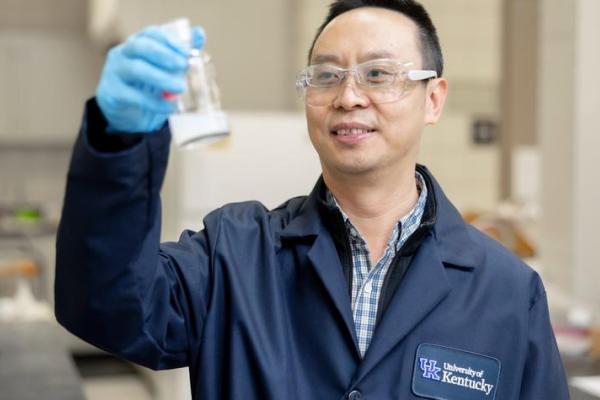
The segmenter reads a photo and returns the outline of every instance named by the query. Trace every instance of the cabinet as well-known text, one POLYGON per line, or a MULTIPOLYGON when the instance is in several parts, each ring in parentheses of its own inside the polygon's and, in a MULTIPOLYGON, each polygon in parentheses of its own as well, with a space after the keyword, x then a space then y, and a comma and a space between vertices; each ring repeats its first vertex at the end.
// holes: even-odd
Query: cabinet
POLYGON ((97 81, 102 63, 102 58, 98 51, 92 48, 83 34, 72 33, 8 31, 0 33, 0 112, 0 143, 38 144, 72 140, 78 128, 85 99, 92 95, 97 81))

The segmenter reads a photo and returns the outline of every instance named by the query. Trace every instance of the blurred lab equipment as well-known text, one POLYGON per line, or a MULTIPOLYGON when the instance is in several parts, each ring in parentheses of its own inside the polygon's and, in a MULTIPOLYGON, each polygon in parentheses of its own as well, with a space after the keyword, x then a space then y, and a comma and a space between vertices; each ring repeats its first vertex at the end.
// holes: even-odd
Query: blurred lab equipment
POLYGON ((51 308, 47 303, 36 300, 31 289, 30 281, 40 275, 40 269, 34 260, 28 259, 20 259, 0 264, 0 279, 5 280, 15 280, 15 289, 12 297, 0 297, 0 321, 6 322, 15 321, 49 321, 53 319, 53 314, 51 308))
MULTIPOLYGON (((172 38, 176 40, 189 50, 188 62, 189 66, 186 75, 186 87, 184 92, 177 97, 177 112, 169 115, 169 124, 174 141, 183 148, 207 139, 220 139, 230 134, 226 114, 221 110, 220 97, 220 92, 216 82, 215 68, 210 56, 205 50, 194 48, 193 32, 188 19, 181 18, 162 25, 162 29, 172 38)), ((169 98, 171 94, 167 93, 165 97, 169 98)))

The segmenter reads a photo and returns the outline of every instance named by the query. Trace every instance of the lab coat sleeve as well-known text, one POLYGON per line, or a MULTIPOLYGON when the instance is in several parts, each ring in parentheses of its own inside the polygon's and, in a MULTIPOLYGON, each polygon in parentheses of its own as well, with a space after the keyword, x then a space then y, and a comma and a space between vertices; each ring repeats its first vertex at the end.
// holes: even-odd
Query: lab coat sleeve
POLYGON ((100 152, 90 145, 88 138, 101 133, 97 106, 92 101, 87 104, 80 134, 75 144, 68 175, 62 215, 57 240, 55 295, 55 311, 58 321, 74 334, 95 345, 122 357, 154 369, 174 368, 187 365, 190 335, 199 335, 206 310, 209 282, 208 232, 185 232, 178 243, 160 245, 160 191, 167 164, 170 136, 168 128, 145 136, 135 144, 117 152, 100 152))
POLYGON ((519 399, 524 400, 554 399, 559 400, 569 400, 568 386, 564 370, 550 321, 546 294, 540 278, 536 275, 533 285, 533 294, 529 312, 529 347, 521 387, 519 399))

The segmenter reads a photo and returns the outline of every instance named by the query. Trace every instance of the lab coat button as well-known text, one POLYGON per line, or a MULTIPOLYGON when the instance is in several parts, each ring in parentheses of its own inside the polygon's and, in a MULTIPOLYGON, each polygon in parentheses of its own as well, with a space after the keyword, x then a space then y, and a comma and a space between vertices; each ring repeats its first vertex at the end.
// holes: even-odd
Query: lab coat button
POLYGON ((362 393, 358 390, 352 390, 348 395, 348 400, 359 400, 363 399, 362 393))

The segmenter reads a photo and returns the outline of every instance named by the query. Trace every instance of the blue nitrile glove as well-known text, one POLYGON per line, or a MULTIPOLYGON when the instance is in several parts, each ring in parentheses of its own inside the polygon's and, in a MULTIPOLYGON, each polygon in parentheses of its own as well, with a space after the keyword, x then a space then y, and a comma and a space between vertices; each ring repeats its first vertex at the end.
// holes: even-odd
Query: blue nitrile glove
MULTIPOLYGON (((187 68, 187 51, 184 45, 171 38, 157 26, 151 26, 129 37, 127 41, 111 49, 108 54, 96 92, 96 101, 108 123, 107 131, 114 131, 132 133, 144 133, 156 131, 161 128, 169 116, 176 108, 176 102, 173 94, 181 94, 185 89, 185 72, 187 68)), ((193 27, 194 48, 203 48, 205 35, 201 28, 193 27)))

